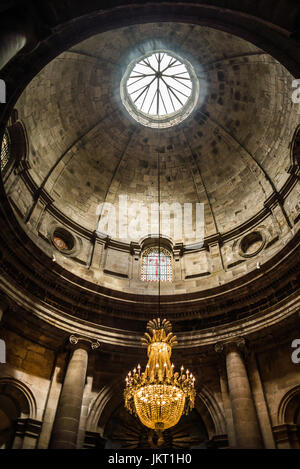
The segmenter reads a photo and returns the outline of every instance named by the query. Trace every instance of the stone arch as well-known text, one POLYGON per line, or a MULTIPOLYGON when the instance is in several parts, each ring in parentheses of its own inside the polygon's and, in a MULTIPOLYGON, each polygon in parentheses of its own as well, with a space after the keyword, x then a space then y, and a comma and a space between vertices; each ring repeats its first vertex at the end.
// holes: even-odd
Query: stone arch
POLYGON ((300 165, 300 124, 299 124, 296 129, 291 144, 291 165, 290 172, 295 171, 300 165))
POLYGON ((36 402, 32 393, 28 387, 18 380, 9 377, 0 378, 0 448, 10 448, 12 445, 16 434, 16 430, 19 420, 35 419, 36 415, 36 402))
POLYGON ((300 385, 298 385, 288 391, 283 397, 280 402, 279 407, 278 405, 277 420, 279 425, 288 424, 295 424, 296 414, 298 410, 299 412, 300 406, 300 385))
POLYGON ((120 379, 118 379, 110 385, 103 387, 98 394, 92 403, 90 409, 87 421, 86 431, 96 432, 100 430, 102 432, 110 416, 119 404, 122 399, 122 387, 120 379))
MULTIPOLYGON (((104 386, 98 394, 92 403, 88 417, 86 430, 93 432, 103 432, 106 425, 110 417, 116 408, 119 406, 122 399, 122 384, 119 379, 109 386, 104 386)), ((226 427, 225 418, 219 405, 210 390, 204 386, 197 394, 195 403, 195 407, 202 419, 210 439, 217 435, 222 435, 226 434, 226 427)))
POLYGON ((0 378, 0 394, 4 394, 12 396, 15 401, 19 404, 21 412, 23 416, 32 419, 36 419, 37 408, 36 404, 36 400, 31 390, 25 384, 18 380, 10 377, 0 378))
POLYGON ((10 124, 6 127, 4 137, 6 134, 6 138, 8 142, 9 154, 9 158, 5 166, 2 171, 2 177, 5 181, 14 169, 16 171, 21 171, 24 167, 28 166, 28 139, 26 129, 24 123, 18 119, 18 115, 16 110, 14 110, 10 119, 10 124))
POLYGON ((224 415, 219 405, 211 391, 207 387, 203 386, 198 393, 196 399, 195 406, 202 418, 207 430, 210 439, 216 435, 226 435, 226 423, 224 415))
POLYGON ((12 145, 12 156, 15 162, 15 166, 18 167, 20 163, 27 161, 28 153, 28 138, 25 125, 21 120, 15 120, 9 127, 8 125, 8 130, 10 134, 12 145))

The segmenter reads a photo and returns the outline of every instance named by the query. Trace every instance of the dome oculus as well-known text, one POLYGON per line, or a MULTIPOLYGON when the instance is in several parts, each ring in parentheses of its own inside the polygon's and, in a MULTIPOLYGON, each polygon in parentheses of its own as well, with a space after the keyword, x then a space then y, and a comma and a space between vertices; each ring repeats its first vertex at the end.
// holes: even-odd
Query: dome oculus
POLYGON ((156 51, 138 58, 129 64, 121 82, 121 96, 123 104, 131 115, 140 123, 147 126, 159 128, 169 127, 181 122, 191 113, 195 106, 199 95, 199 82, 192 66, 188 61, 169 51, 156 51))

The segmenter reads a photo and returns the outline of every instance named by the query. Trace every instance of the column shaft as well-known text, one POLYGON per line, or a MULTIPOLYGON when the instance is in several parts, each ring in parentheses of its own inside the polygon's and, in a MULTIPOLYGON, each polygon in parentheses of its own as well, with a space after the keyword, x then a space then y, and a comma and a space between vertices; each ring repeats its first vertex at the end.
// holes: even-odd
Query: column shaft
POLYGON ((88 352, 86 348, 82 347, 79 347, 74 350, 68 366, 58 406, 52 433, 50 448, 57 449, 69 449, 76 448, 76 447, 81 411, 88 361, 88 352))
POLYGON ((232 409, 233 420, 235 429, 236 444, 238 448, 261 448, 262 446, 261 437, 251 391, 246 369, 242 355, 237 346, 235 345, 228 348, 226 357, 226 361, 228 384, 232 409))
POLYGON ((273 434, 272 430, 271 421, 261 378, 257 364, 257 360, 255 354, 252 354, 249 361, 248 365, 248 369, 254 401, 261 430, 261 432, 265 448, 270 449, 274 449, 276 448, 273 434))
POLYGON ((49 445, 50 440, 56 412, 61 391, 62 385, 60 381, 59 376, 61 372, 64 367, 63 363, 65 362, 65 356, 63 355, 57 358, 51 381, 49 388, 49 391, 44 413, 43 420, 42 428, 38 444, 38 449, 47 449, 49 445))
POLYGON ((233 420, 230 398, 228 392, 228 387, 225 370, 221 369, 219 370, 220 382, 220 386, 223 404, 226 423, 228 442, 230 448, 236 448, 236 441, 233 420))

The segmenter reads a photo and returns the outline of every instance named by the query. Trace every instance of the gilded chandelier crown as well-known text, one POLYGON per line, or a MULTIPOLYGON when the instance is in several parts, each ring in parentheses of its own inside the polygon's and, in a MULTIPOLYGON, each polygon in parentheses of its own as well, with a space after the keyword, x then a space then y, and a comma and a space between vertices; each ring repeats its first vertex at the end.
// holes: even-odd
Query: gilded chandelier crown
POLYGON ((141 367, 139 364, 134 370, 129 372, 126 378, 126 387, 124 392, 125 402, 125 406, 132 414, 137 415, 142 423, 146 426, 157 431, 162 431, 177 424, 183 414, 187 414, 194 406, 195 393, 194 386, 195 379, 190 372, 182 367, 180 372, 174 372, 174 366, 170 361, 173 345, 177 344, 177 338, 172 332, 172 327, 170 322, 165 319, 162 320, 158 318, 148 322, 147 327, 148 332, 146 332, 141 340, 143 345, 147 346, 148 362, 144 372, 141 372, 141 367))

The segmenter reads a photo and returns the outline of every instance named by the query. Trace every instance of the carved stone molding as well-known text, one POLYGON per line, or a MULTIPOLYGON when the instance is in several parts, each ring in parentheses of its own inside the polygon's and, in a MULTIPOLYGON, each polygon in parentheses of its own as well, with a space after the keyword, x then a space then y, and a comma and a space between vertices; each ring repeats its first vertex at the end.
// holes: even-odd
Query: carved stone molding
POLYGON ((224 350, 224 344, 220 342, 219 342, 214 345, 214 349, 216 353, 223 354, 224 350))
POLYGON ((37 441, 40 435, 42 428, 42 422, 34 419, 28 418, 20 418, 16 421, 15 428, 15 432, 14 441, 12 449, 36 449, 37 441))
POLYGON ((96 350, 100 348, 100 343, 97 339, 93 339, 81 336, 77 336, 73 334, 69 337, 69 343, 74 346, 80 345, 81 346, 82 344, 89 349, 96 350))
POLYGON ((247 345, 248 345, 245 338, 243 337, 237 337, 227 341, 222 342, 218 342, 214 345, 214 349, 216 353, 226 354, 231 351, 236 350, 243 351, 244 353, 247 349, 247 345))
POLYGON ((83 446, 84 449, 104 449, 106 440, 100 436, 100 434, 96 432, 86 431, 85 436, 85 438, 83 446))
POLYGON ((173 248, 173 253, 175 261, 179 261, 180 257, 184 256, 183 255, 184 249, 184 247, 183 243, 176 243, 173 248))
POLYGON ((141 253, 141 248, 140 244, 135 242, 131 242, 130 247, 130 251, 131 255, 133 255, 137 260, 140 257, 141 253))
POLYGON ((274 436, 276 443, 278 449, 299 449, 299 428, 294 424, 280 424, 282 425, 273 426, 273 430, 274 436))

